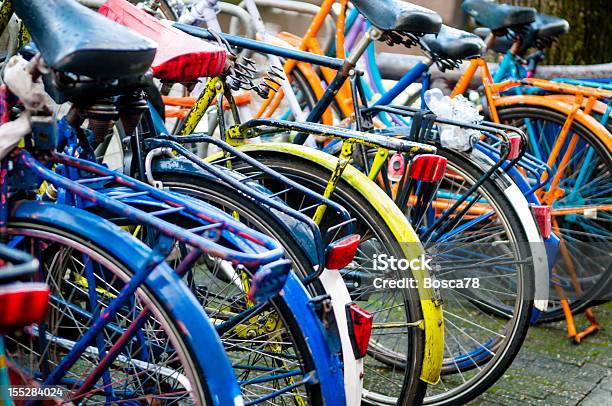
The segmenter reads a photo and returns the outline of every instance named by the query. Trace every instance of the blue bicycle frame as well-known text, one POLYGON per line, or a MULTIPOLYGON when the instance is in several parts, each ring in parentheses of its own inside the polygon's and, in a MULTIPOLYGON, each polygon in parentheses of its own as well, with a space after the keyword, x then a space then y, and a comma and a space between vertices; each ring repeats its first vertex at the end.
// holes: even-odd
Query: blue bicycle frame
MULTIPOLYGON (((263 234, 253 231, 220 210, 193 198, 168 192, 157 193, 155 188, 124 175, 116 174, 112 181, 116 182, 117 178, 125 179, 121 188, 103 186, 107 177, 113 172, 94 163, 78 160, 65 155, 61 158, 68 166, 58 168, 74 181, 98 187, 96 192, 129 205, 148 206, 155 213, 167 213, 181 206, 192 206, 200 212, 195 219, 202 219, 202 211, 205 210, 209 225, 205 224, 196 231, 210 231, 210 225, 225 222, 225 230, 219 235, 246 255, 261 258, 259 262, 263 264, 257 272, 286 266, 287 262, 277 257, 279 244, 263 234), (99 177, 84 176, 83 169, 93 172, 99 177), (129 191, 134 185, 139 185, 138 190, 129 191), (148 191, 148 195, 137 191, 141 189, 148 191)), ((344 405, 344 392, 336 390, 343 381, 343 374, 339 351, 339 340, 332 331, 326 331, 315 312, 312 300, 301 281, 292 271, 283 280, 283 299, 296 320, 300 320, 300 326, 312 356, 317 375, 306 374, 293 385, 320 383, 326 403, 334 405, 344 405)), ((66 151, 73 153, 78 150, 79 145, 73 129, 63 119, 59 124, 60 144, 66 146, 66 151)), ((231 329, 260 307, 255 306, 216 326, 218 334, 231 329)), ((190 153, 168 137, 149 138, 152 147, 164 146, 170 147, 188 158, 190 153)), ((232 259, 237 253, 225 256, 222 250, 215 255, 236 264, 257 266, 245 256, 239 260, 232 259)), ((192 161, 198 171, 202 167, 225 178, 235 179, 208 166, 196 157, 192 161)), ((291 388, 286 387, 257 399, 258 403, 282 394, 291 388)), ((80 196, 72 192, 63 197, 67 203, 77 203, 80 196)), ((80 201, 81 207, 100 206, 101 201, 80 201)), ((331 201, 329 206, 348 217, 346 210, 331 201)), ((321 239, 317 225, 309 237, 321 239)), ((183 137, 184 142, 197 142, 196 137, 183 137)), ((271 380, 282 377, 279 372, 266 377, 271 380)), ((279 205, 278 209, 288 213, 287 206, 279 205)), ((298 371, 291 371, 293 375, 303 375, 298 371)), ((158 128, 161 134, 168 133, 162 128, 158 128)), ((318 275, 314 273, 308 278, 311 280, 318 275)), ((245 185, 239 183, 235 185, 239 189, 245 185)), ((253 382, 245 381, 238 384, 245 385, 253 382)), ((184 239, 186 244, 194 244, 184 239)), ((294 215, 301 219, 303 215, 294 215)), ((350 221, 344 226, 351 226, 350 221)), ((319 272, 323 271, 324 267, 320 267, 319 272)))

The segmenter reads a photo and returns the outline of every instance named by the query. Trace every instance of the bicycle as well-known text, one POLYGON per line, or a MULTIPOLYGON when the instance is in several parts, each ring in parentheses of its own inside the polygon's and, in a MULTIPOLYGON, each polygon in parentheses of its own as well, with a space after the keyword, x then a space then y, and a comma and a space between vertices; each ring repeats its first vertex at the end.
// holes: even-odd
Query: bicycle
MULTIPOLYGON (((235 45, 244 46, 257 50, 268 52, 277 52, 288 58, 293 59, 306 60, 304 61, 321 63, 321 62, 327 66, 334 66, 332 60, 323 58, 316 58, 312 55, 307 58, 304 54, 296 58, 297 52, 292 53, 285 51, 275 50, 270 47, 263 44, 256 44, 241 38, 226 35, 225 38, 231 43, 235 45)), ((198 35, 206 38, 203 32, 199 31, 196 29, 185 27, 181 25, 176 26, 192 34, 198 35)), ((523 335, 528 324, 528 318, 522 318, 523 327, 522 329, 523 335)), ((264 146, 258 146, 248 146, 247 149, 264 149, 268 147, 264 146)), ((283 164, 275 162, 275 168, 279 168, 287 164, 283 164)), ((187 127, 193 127, 193 123, 190 123, 188 118, 185 125, 187 127)), ((300 151, 294 155, 303 156, 308 153, 300 151)), ((302 166, 306 164, 304 161, 299 164, 302 166)), ((337 70, 339 67, 337 61, 336 63, 337 70)), ((520 342, 522 340, 516 340, 516 342, 520 342)), ((283 146, 284 150, 287 147, 283 146)), ((346 72, 349 69, 345 69, 346 72)))
MULTIPOLYGON (((69 216, 61 216, 64 210, 62 205, 34 204, 23 203, 18 206, 26 214, 33 213, 41 224, 48 224, 55 215, 55 224, 60 224, 70 232, 63 232, 53 228, 56 240, 44 233, 33 234, 14 243, 27 245, 31 241, 36 241, 36 235, 58 244, 62 243, 75 250, 85 250, 85 258, 95 258, 91 261, 84 261, 85 265, 95 261, 105 263, 105 268, 100 265, 101 275, 115 275, 110 282, 96 289, 96 281, 80 275, 75 274, 77 290, 97 303, 96 296, 101 300, 108 300, 111 310, 106 310, 98 317, 85 311, 79 313, 87 321, 96 320, 92 328, 104 329, 113 317, 103 316, 112 314, 131 296, 124 290, 119 291, 122 281, 129 280, 125 289, 146 288, 140 283, 150 284, 168 294, 176 295, 174 300, 158 295, 161 305, 170 307, 172 323, 179 323, 181 335, 176 340, 184 343, 189 341, 199 343, 195 348, 199 350, 200 360, 206 359, 210 365, 199 367, 194 362, 188 370, 190 374, 201 371, 197 376, 199 380, 207 379, 211 383, 216 383, 213 393, 210 397, 214 403, 225 404, 243 401, 227 358, 223 351, 217 335, 212 326, 201 326, 206 319, 198 302, 179 281, 177 276, 161 264, 174 247, 171 239, 175 238, 188 246, 195 248, 176 270, 180 273, 187 271, 202 252, 210 252, 235 263, 242 262, 252 267, 263 261, 272 261, 270 267, 262 269, 264 275, 273 273, 259 280, 256 273, 255 280, 260 282, 254 284, 252 293, 256 299, 265 300, 283 286, 287 273, 284 264, 275 262, 282 250, 271 240, 260 234, 255 233, 210 207, 201 205, 155 189, 93 163, 71 157, 67 155, 51 154, 50 160, 59 163, 69 175, 74 175, 76 171, 82 175, 88 173, 99 177, 86 176, 75 182, 50 171, 22 150, 16 155, 26 168, 21 173, 28 173, 27 168, 32 170, 49 183, 54 185, 66 202, 79 205, 84 203, 91 209, 90 203, 97 203, 98 207, 111 211, 120 217, 127 216, 132 222, 138 220, 149 230, 158 230, 162 235, 151 252, 125 232, 96 216, 80 210, 70 209, 72 219, 76 218, 88 229, 79 231, 79 225, 71 223, 69 216), (110 251, 107 258, 117 257, 111 261, 96 253, 96 249, 78 245, 79 238, 73 236, 83 235, 82 241, 100 241, 103 232, 115 234, 115 242, 122 242, 123 246, 118 247, 112 246, 103 248, 110 251), (178 212, 185 210, 183 217, 201 224, 191 231, 172 225, 158 217, 174 213, 175 219, 178 212), (137 207, 139 203, 130 201, 138 196, 143 199, 145 195, 153 196, 152 202, 166 207, 151 214, 137 207), (225 248, 196 234, 196 229, 214 239, 223 237, 225 243, 236 244, 247 252, 229 251, 225 248), (183 328, 188 325, 201 328, 201 338, 196 339, 183 328), (113 179, 124 188, 99 188, 107 183, 113 179), (128 264, 122 270, 114 266, 111 270, 109 264, 128 264), (216 375, 209 379, 208 373, 214 368, 216 375), (220 357, 214 358, 216 348, 220 348, 220 357), (239 241, 246 237, 249 242, 246 246, 239 241), (152 282, 147 276, 154 267, 152 282), (207 342, 212 336, 216 337, 211 343, 207 342), (83 185, 94 185, 95 190, 83 185), (136 188, 133 193, 129 193, 129 188, 136 188), (175 208, 167 207, 168 203, 175 208), (38 211, 30 211, 38 207, 38 211), (161 266, 161 276, 158 270, 161 266), (203 353, 204 348, 208 354, 203 353)), ((141 312, 141 304, 133 303, 134 314, 137 318, 125 332, 111 322, 110 329, 123 334, 116 345, 102 358, 103 352, 100 348, 100 342, 96 342, 97 352, 100 357, 100 363, 82 385, 80 381, 73 382, 78 388, 75 396, 79 398, 104 391, 107 399, 114 397, 107 385, 93 389, 91 393, 87 391, 101 377, 106 384, 109 378, 105 376, 109 363, 117 362, 125 363, 126 359, 117 353, 125 343, 130 341, 147 320, 152 310, 159 321, 163 318, 157 314, 163 309, 152 308, 141 312)), ((71 356, 62 359, 59 369, 55 368, 45 382, 52 382, 63 373, 62 369, 70 367, 80 351, 87 350, 89 354, 96 349, 87 346, 86 342, 100 336, 90 328, 83 338, 72 345, 70 340, 60 341, 60 347, 64 346, 71 356)), ((75 9, 71 3, 66 3, 62 13, 70 11, 75 15, 92 19, 91 26, 105 29, 112 33, 117 27, 104 19, 98 20, 80 9, 75 9)), ((140 44, 139 48, 133 49, 132 56, 144 61, 151 56, 150 48, 143 48, 143 44, 150 45, 127 31, 121 31, 124 41, 136 41, 131 45, 140 44)), ((38 135, 36 146, 40 149, 52 146, 53 142, 48 138, 53 135, 52 127, 46 126, 38 135)), ((40 28, 27 19, 34 13, 30 9, 30 14, 24 14, 22 8, 17 10, 18 14, 23 16, 35 38, 39 39, 40 28)), ((44 47, 49 43, 38 41, 48 60, 54 60, 53 56, 58 56, 59 51, 44 47)), ((228 329, 257 312, 255 312, 228 320, 223 326, 228 329)), ((85 81, 85 86, 90 85, 89 92, 96 90, 101 93, 117 91, 117 88, 100 89, 85 81)), ((297 299, 306 294, 298 291, 291 291, 292 282, 284 286, 297 299)), ((307 371, 299 384, 313 382, 313 375, 307 371)), ((54 69, 67 68, 64 60, 51 65, 54 69)), ((38 19, 38 24, 44 25, 54 16, 47 14, 44 19, 38 19)), ((304 310, 304 321, 310 324, 308 315, 313 313, 309 307, 304 310)), ((116 50, 104 48, 99 54, 109 55, 116 50)), ((55 96, 64 96, 70 99, 74 94, 57 92, 55 96)), ((325 340, 321 337, 318 342, 311 342, 313 346, 321 345, 325 340)), ((82 56, 81 48, 77 47, 76 56, 82 56)), ((78 323, 84 321, 81 316, 74 320, 78 323)), ((13 3, 15 7, 27 7, 22 4, 13 3)), ((82 272, 89 277, 92 273, 86 270, 82 272)), ((118 71, 124 71, 125 66, 118 66, 118 71)), ((203 397, 196 403, 202 403, 207 399, 203 397)), ((80 58, 76 57, 72 61, 78 62, 80 58)), ((78 67, 69 66, 79 72, 78 67)), ((121 88, 125 83, 120 84, 114 83, 121 88)), ((310 320, 316 320, 314 313, 310 320)), ((182 378, 182 384, 189 382, 182 378)), ((129 320, 122 314, 123 320, 129 320)), ((51 124, 48 119, 44 124, 51 124)), ((46 255, 53 254, 46 250, 46 255)), ((307 307, 302 301, 302 308, 307 307)), ((116 392, 120 395, 124 392, 116 392)), ((74 307, 69 308, 76 311, 74 307)))
MULTIPOLYGON (((520 67, 517 58, 525 39, 525 46, 533 44, 542 49, 550 45, 556 37, 563 34, 567 27, 554 19, 533 23, 534 27, 531 32, 529 27, 536 15, 533 10, 531 19, 512 29, 512 47, 506 54, 498 71, 493 77, 482 60, 473 61, 455 88, 452 94, 461 94, 478 68, 482 71, 488 112, 493 120, 511 123, 522 126, 529 135, 531 152, 547 160, 548 165, 555 171, 548 188, 539 194, 539 198, 552 207, 553 228, 562 240, 560 255, 557 265, 557 278, 552 284, 559 299, 551 302, 551 310, 541 316, 542 321, 567 319, 569 337, 578 343, 581 339, 599 328, 591 312, 586 313, 592 325, 580 334, 576 332, 571 314, 586 309, 593 298, 603 298, 612 276, 608 268, 595 265, 595 270, 582 267, 583 262, 570 258, 585 247, 580 241, 588 240, 604 251, 608 243, 607 233, 600 223, 599 216, 605 221, 608 206, 604 195, 598 194, 609 176, 611 160, 610 156, 611 138, 604 125, 607 115, 597 99, 610 97, 612 93, 607 90, 552 82, 533 78, 520 78, 520 67), (585 207, 589 205, 591 194, 595 199, 592 203, 600 215, 585 216, 585 207), (602 116, 600 122, 590 116, 596 104, 602 116), (531 89, 549 91, 558 95, 535 95, 531 89), (518 95, 502 95, 502 91, 518 89, 518 95), (596 177, 589 169, 594 167, 599 167, 596 177), (573 289, 572 298, 564 293, 568 289, 573 289), (513 79, 495 83, 509 75, 513 79)), ((494 49, 499 46, 497 38, 505 34, 504 30, 493 30, 487 40, 494 49)), ((512 17, 517 9, 507 6, 506 13, 512 17)), ((472 2, 465 2, 464 9, 469 10, 472 2)), ((484 26, 491 26, 491 22, 481 21, 484 26)))

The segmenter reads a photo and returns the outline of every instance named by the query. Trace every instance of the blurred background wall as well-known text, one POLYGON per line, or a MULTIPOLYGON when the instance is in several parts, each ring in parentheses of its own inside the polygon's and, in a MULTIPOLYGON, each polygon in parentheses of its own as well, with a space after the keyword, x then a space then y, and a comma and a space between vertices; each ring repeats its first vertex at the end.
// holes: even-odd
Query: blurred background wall
POLYGON ((561 64, 576 65, 612 62, 612 0, 503 0, 504 3, 533 7, 540 12, 565 18, 570 23, 570 32, 561 38, 558 45, 548 52, 546 63, 551 64, 561 64))

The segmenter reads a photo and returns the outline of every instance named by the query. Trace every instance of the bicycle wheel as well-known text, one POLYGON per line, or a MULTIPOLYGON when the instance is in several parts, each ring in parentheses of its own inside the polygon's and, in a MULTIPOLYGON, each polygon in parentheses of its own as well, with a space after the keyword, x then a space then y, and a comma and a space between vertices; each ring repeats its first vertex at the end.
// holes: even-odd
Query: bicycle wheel
MULTIPOLYGON (((191 347, 185 336, 185 327, 172 312, 172 304, 162 299, 145 284, 120 312, 116 314, 105 330, 70 369, 60 383, 69 389, 63 400, 87 404, 103 402, 138 402, 146 399, 150 402, 175 402, 179 404, 214 404, 195 352, 199 350, 191 347), (102 355, 100 347, 108 351, 138 314, 146 307, 152 313, 135 338, 128 342, 114 362, 105 370, 100 382, 90 390, 73 399, 72 395, 95 368, 102 355)), ((30 384, 45 378, 88 328, 96 314, 103 310, 130 278, 132 273, 128 265, 99 244, 89 238, 44 222, 19 219, 10 222, 8 230, 12 245, 29 253, 41 262, 41 277, 51 288, 50 310, 44 322, 6 336, 7 353, 18 372, 14 376, 20 384, 30 384)))
MULTIPOLYGON (((162 173, 154 176, 163 182, 164 186, 175 192, 191 196, 204 201, 224 210, 228 213, 237 214, 240 221, 252 228, 272 236, 282 244, 286 252, 287 257, 293 261, 294 271, 300 275, 306 275, 313 272, 311 260, 298 241, 279 223, 280 219, 270 211, 244 197, 240 192, 225 185, 206 178, 178 173, 162 173)), ((288 339, 283 340, 283 354, 291 354, 295 357, 301 359, 313 369, 315 364, 311 353, 307 349, 300 326, 280 297, 274 301, 277 311, 282 311, 283 328, 284 332, 279 330, 278 334, 283 333, 288 339), (289 341, 294 341, 294 348, 290 348, 289 341)), ((308 387, 311 394, 299 401, 307 401, 309 397, 311 404, 321 403, 322 395, 320 385, 308 387)), ((315 281, 307 287, 313 297, 326 294, 325 290, 319 281, 315 281)), ((250 350, 257 353, 256 346, 250 350)), ((276 385, 280 389, 282 385, 276 385)))
MULTIPOLYGON (((592 301, 610 300, 609 294, 612 283, 612 269, 608 256, 612 246, 612 233, 609 228, 612 217, 612 194, 610 193, 612 160, 612 155, 599 138, 578 121, 574 119, 568 134, 552 167, 553 174, 557 173, 568 148, 573 138, 576 143, 558 186, 560 194, 553 202, 553 230, 562 241, 553 272, 556 274, 551 281, 549 310, 539 316, 538 321, 547 322, 560 320, 564 317, 555 285, 561 286, 573 312, 579 312, 587 308, 592 301)), ((518 127, 533 137, 529 152, 547 161, 553 147, 567 116, 557 111, 537 106, 508 106, 497 110, 501 121, 518 127)))
MULTIPOLYGON (((265 303, 256 305, 247 298, 248 281, 252 275, 228 263, 205 255, 182 277, 216 327, 238 380, 245 402, 255 404, 267 401, 273 404, 303 404, 316 405, 325 404, 321 383, 316 377, 323 374, 317 372, 317 362, 307 340, 308 334, 303 331, 305 320, 298 320, 298 316, 285 298, 279 295, 265 303), (224 327, 226 322, 231 323, 230 327, 224 327)), ((193 197, 202 198, 202 190, 197 188, 196 176, 180 177, 163 185, 175 192, 180 192, 193 197)), ((169 257, 168 264, 175 270, 190 250, 184 244, 177 244, 173 252, 169 257)), ((246 218, 244 207, 239 202, 245 198, 239 195, 238 201, 223 208, 230 213, 235 209, 246 218)), ((262 226, 261 220, 270 220, 269 215, 260 219, 254 214, 247 223, 262 226)), ((147 234, 144 228, 136 236, 143 241, 147 241, 147 234)), ((186 228, 194 227, 183 219, 180 224, 186 228)), ((171 216, 167 216, 169 222, 178 223, 171 216)))
MULTIPOLYGON (((530 248, 526 234, 511 202, 497 183, 489 178, 467 201, 477 201, 453 227, 423 242, 426 250, 438 267, 436 276, 441 282, 462 281, 463 285, 440 289, 444 302, 445 338, 445 354, 440 384, 429 388, 424 404, 446 405, 466 403, 484 392, 500 378, 518 353, 526 335, 532 310, 535 285, 530 248)), ((467 156, 441 148, 437 152, 448 159, 447 170, 433 203, 437 215, 450 207, 458 197, 466 193, 483 174, 483 170, 475 165, 467 156)))
MULTIPOLYGON (((423 398, 427 384, 419 379, 424 357, 424 333, 413 325, 423 317, 417 289, 410 287, 405 289, 389 290, 375 288, 372 282, 377 277, 400 280, 411 275, 394 270, 386 273, 374 268, 373 254, 384 254, 399 259, 406 258, 406 247, 396 240, 390 226, 365 197, 358 192, 347 182, 342 179, 331 198, 347 209, 356 220, 355 229, 362 239, 353 263, 342 271, 352 297, 358 305, 374 314, 374 325, 367 357, 364 364, 364 402, 379 404, 418 404, 423 398)), ((319 193, 323 193, 331 173, 317 165, 303 158, 281 156, 273 153, 258 152, 251 154, 261 163, 319 193)), ((258 177, 259 182, 274 193, 285 189, 272 179, 258 177)), ((329 227, 338 223, 338 219, 326 215, 319 227, 324 234, 329 227)), ((236 165, 234 169, 249 176, 251 169, 236 165)), ((289 193, 283 193, 277 196, 285 201, 297 198, 289 193)), ((309 201, 300 201, 305 208, 309 201)))

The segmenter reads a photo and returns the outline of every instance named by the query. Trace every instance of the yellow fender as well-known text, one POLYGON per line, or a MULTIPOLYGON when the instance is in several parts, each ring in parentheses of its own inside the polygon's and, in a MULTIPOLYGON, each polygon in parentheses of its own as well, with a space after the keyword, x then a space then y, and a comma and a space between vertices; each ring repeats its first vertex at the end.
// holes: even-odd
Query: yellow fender
MULTIPOLYGON (((407 258, 417 258, 423 253, 423 249, 415 232, 403 214, 391 199, 384 192, 364 174, 349 164, 343 173, 342 178, 372 204, 381 215, 399 242, 413 244, 400 244, 407 258)), ((425 356, 420 379, 431 384, 435 384, 439 382, 444 352, 444 326, 441 302, 436 297, 432 289, 425 289, 423 281, 430 276, 427 270, 413 271, 413 276, 418 282, 421 305, 424 319, 425 345, 425 356)), ((300 145, 285 143, 259 143, 240 146, 239 149, 244 152, 271 151, 288 155, 287 160, 294 156, 308 159, 333 173, 337 164, 337 158, 324 152, 300 145)))
MULTIPOLYGON (((573 106, 557 99, 533 95, 517 95, 515 96, 506 96, 495 99, 495 107, 502 107, 520 105, 528 106, 533 105, 556 110, 565 115, 569 115, 573 106)), ((582 110, 578 110, 574 119, 584 126, 599 138, 608 150, 612 150, 612 135, 608 132, 606 128, 593 117, 584 113, 582 110)))

